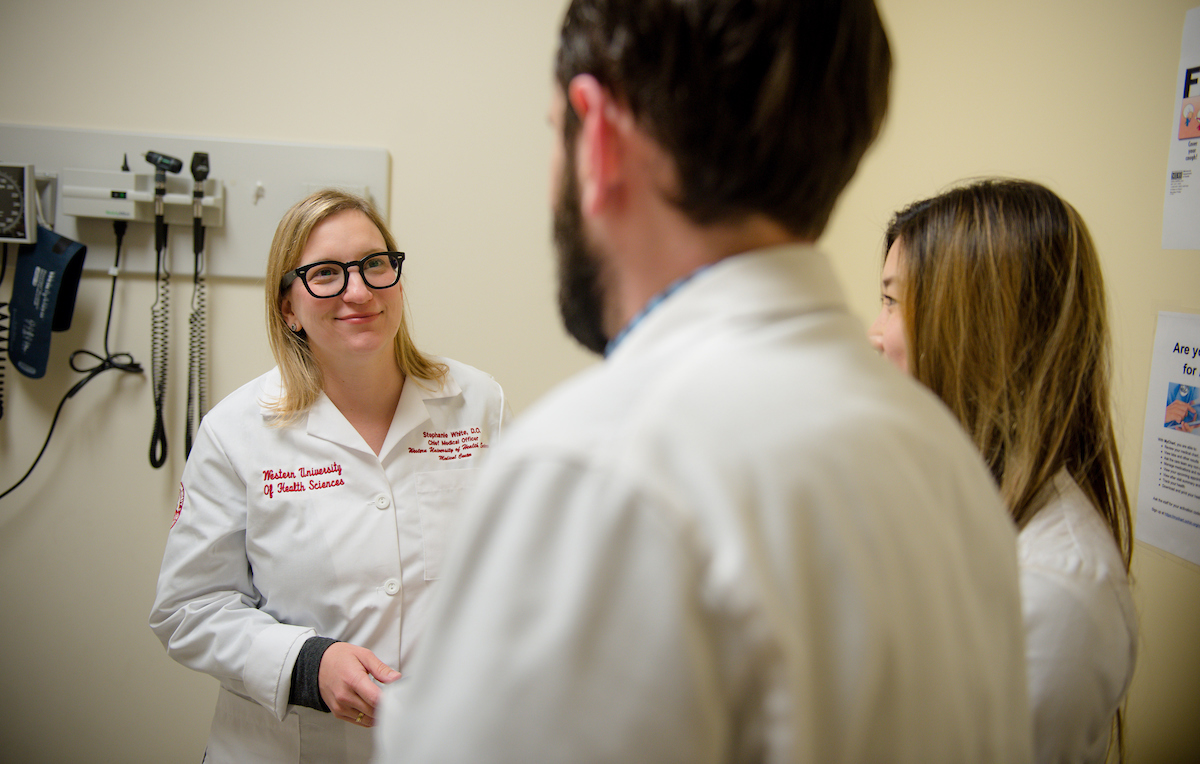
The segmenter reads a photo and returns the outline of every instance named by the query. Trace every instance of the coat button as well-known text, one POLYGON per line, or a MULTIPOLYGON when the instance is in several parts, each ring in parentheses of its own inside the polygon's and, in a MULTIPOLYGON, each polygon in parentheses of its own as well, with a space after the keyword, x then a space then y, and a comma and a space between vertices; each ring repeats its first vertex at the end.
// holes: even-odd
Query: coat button
POLYGON ((386 495, 380 494, 375 500, 375 505, 380 509, 386 509, 390 504, 390 498, 386 495))
POLYGON ((394 595, 400 592, 401 586, 399 579, 391 578, 384 582, 384 591, 389 595, 394 595))

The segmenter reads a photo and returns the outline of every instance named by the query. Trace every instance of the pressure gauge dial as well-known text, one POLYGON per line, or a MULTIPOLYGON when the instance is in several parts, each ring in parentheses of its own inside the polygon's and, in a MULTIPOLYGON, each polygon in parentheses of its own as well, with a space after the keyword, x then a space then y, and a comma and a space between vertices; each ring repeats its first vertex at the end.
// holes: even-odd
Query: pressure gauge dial
POLYGON ((30 243, 36 240, 35 194, 34 165, 10 164, 0 163, 0 242, 30 243))

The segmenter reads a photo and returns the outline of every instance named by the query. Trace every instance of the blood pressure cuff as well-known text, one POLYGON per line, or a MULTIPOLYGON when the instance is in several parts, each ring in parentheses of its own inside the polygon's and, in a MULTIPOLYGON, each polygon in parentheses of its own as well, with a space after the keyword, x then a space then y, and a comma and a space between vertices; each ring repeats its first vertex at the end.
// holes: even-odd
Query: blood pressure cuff
POLYGON ((39 226, 36 243, 21 245, 18 252, 10 309, 11 326, 9 348, 10 357, 18 371, 31 378, 41 378, 46 372, 52 331, 64 331, 70 328, 80 279, 87 247, 39 226))

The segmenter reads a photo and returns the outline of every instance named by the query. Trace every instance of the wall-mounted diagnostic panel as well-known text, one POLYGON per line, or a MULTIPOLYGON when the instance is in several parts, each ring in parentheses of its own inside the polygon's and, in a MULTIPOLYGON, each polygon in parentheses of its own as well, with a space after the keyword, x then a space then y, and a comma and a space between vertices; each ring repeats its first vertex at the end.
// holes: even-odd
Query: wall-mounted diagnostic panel
POLYGON ((272 236, 282 215, 296 201, 315 190, 332 185, 369 197, 386 219, 389 211, 390 159, 386 149, 236 140, 0 124, 0 144, 6 164, 0 166, 0 241, 30 241, 36 234, 36 216, 29 201, 42 186, 42 218, 59 234, 88 245, 84 271, 106 271, 112 263, 115 245, 112 220, 129 220, 121 269, 125 272, 155 274, 156 175, 166 176, 161 202, 168 233, 169 262, 177 273, 192 272, 192 228, 197 198, 206 230, 205 269, 209 276, 262 278, 272 236), (200 182, 187 166, 195 156, 207 154, 208 174, 200 182), (180 171, 165 170, 146 159, 148 155, 181 159, 180 171))

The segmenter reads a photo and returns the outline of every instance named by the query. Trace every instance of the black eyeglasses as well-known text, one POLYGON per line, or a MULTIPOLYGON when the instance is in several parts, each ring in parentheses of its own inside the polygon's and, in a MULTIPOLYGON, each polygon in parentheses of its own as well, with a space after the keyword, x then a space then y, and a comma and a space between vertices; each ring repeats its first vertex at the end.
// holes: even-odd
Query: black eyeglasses
POLYGON ((295 269, 285 274, 281 281, 280 291, 288 289, 293 281, 299 278, 309 293, 315 298, 331 298, 342 294, 347 287, 350 267, 357 265, 364 283, 369 287, 376 290, 388 288, 398 283, 405 256, 404 252, 382 252, 372 254, 357 261, 345 262, 331 260, 312 263, 295 269))

